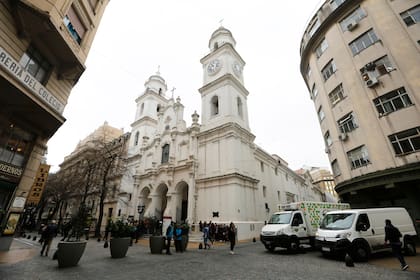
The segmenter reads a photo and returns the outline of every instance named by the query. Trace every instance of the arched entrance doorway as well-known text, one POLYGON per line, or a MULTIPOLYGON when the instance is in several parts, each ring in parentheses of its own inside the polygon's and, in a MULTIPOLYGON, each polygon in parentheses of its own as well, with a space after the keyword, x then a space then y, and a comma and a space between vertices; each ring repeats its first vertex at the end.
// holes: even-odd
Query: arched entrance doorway
POLYGON ((188 184, 185 182, 181 182, 177 184, 176 191, 178 195, 177 208, 177 213, 176 215, 177 221, 184 221, 187 219, 188 215, 188 184))

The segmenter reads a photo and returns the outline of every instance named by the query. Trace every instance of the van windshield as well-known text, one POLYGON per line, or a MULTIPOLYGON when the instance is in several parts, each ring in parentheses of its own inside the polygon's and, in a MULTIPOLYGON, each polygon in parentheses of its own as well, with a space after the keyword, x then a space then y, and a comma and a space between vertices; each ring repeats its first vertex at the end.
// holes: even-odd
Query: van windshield
POLYGON ((352 226, 355 215, 354 213, 336 213, 334 214, 326 214, 326 215, 323 219, 320 225, 320 229, 339 230, 348 229, 352 226))
POLYGON ((273 214, 268 222, 268 224, 289 224, 291 218, 291 214, 293 213, 276 213, 278 214, 273 214))

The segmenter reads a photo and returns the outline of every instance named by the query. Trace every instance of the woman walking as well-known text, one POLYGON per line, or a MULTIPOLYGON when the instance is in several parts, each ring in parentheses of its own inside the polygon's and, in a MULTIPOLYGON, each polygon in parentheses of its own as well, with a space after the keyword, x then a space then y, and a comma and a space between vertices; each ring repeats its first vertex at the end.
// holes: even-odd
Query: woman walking
POLYGON ((234 248, 236 241, 236 230, 235 226, 233 222, 231 222, 228 229, 228 238, 230 242, 230 254, 234 254, 234 248))

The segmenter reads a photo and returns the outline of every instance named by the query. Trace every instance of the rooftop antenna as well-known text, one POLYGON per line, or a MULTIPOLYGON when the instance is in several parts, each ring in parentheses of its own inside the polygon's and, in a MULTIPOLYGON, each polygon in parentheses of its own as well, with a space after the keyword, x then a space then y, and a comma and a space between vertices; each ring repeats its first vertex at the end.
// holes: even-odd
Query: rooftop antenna
POLYGON ((158 65, 158 69, 156 73, 156 74, 160 75, 160 65, 158 65))
POLYGON ((220 23, 220 27, 224 26, 223 25, 222 26, 223 22, 224 19, 222 19, 218 22, 220 23))

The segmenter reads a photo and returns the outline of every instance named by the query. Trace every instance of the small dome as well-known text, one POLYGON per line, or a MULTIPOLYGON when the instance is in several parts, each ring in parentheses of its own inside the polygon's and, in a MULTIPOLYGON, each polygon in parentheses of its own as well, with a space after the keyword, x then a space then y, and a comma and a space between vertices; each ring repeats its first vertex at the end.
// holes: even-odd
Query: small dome
POLYGON ((146 91, 151 90, 159 94, 164 94, 167 90, 167 85, 165 80, 161 77, 159 72, 157 72, 157 73, 149 77, 149 79, 145 82, 144 87, 145 85, 146 91))
POLYGON ((222 26, 220 26, 217 30, 213 32, 209 41, 209 46, 210 50, 212 50, 216 49, 222 45, 226 43, 230 43, 234 48, 236 44, 235 38, 234 40, 232 33, 227 29, 222 26))

